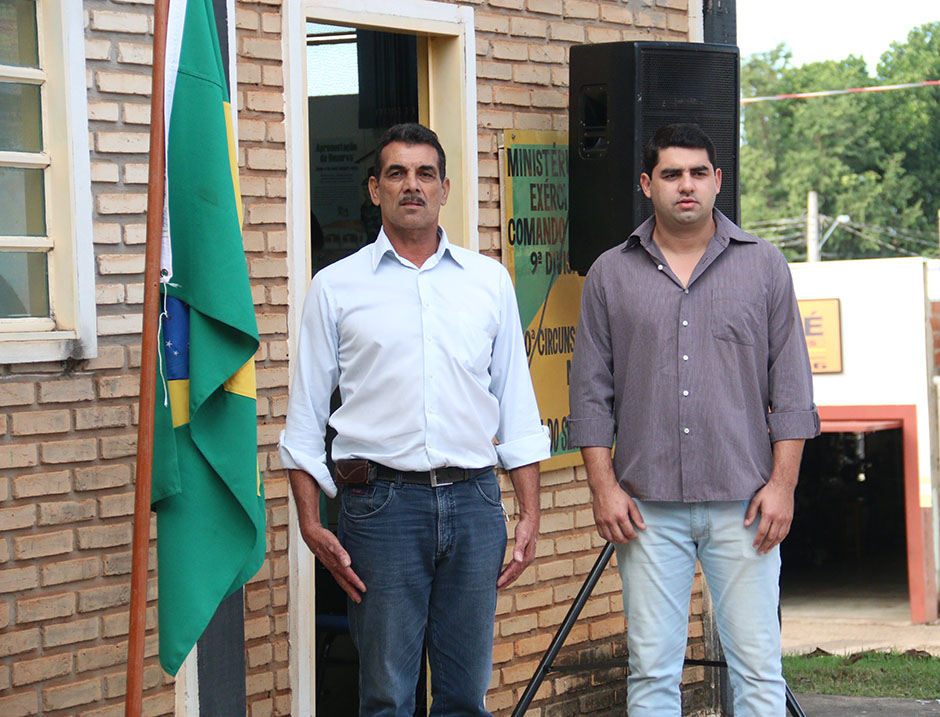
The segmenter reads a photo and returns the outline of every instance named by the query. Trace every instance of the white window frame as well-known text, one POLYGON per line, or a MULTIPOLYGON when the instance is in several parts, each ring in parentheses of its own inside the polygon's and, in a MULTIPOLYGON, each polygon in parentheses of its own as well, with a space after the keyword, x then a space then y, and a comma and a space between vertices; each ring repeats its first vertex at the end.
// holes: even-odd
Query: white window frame
POLYGON ((88 118, 86 88, 83 4, 71 0, 36 0, 40 69, 0 65, 0 79, 40 85, 43 150, 38 153, 0 151, 0 165, 44 169, 46 237, 4 237, 0 242, 5 249, 42 249, 48 252, 48 282, 50 317, 0 319, 0 363, 21 363, 95 357, 97 351, 96 310, 94 292, 94 259, 88 118))

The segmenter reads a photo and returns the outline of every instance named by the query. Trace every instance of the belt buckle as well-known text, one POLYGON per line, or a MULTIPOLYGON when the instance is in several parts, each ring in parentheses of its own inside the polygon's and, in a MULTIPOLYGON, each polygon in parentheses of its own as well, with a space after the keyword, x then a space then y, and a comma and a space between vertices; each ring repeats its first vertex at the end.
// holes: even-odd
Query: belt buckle
POLYGON ((430 480, 430 485, 435 488, 445 486, 452 485, 453 481, 445 482, 438 482, 437 477, 437 472, 435 468, 431 468, 429 472, 430 480))

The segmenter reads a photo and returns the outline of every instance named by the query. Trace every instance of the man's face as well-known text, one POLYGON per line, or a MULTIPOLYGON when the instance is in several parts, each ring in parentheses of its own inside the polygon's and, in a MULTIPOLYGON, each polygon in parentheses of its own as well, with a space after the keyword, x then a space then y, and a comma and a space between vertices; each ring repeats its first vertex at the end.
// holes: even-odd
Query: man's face
POLYGON ((652 177, 644 173, 640 179, 642 191, 652 201, 658 222, 677 228, 704 226, 711 218, 716 196, 720 190, 722 170, 713 168, 705 149, 666 147, 659 151, 658 162, 653 170, 652 177))
POLYGON ((429 144, 406 144, 402 142, 393 142, 384 147, 381 153, 381 170, 379 176, 370 178, 369 189, 372 202, 381 208, 383 227, 389 232, 437 228, 441 208, 446 202, 449 191, 449 179, 440 180, 437 151, 429 144))

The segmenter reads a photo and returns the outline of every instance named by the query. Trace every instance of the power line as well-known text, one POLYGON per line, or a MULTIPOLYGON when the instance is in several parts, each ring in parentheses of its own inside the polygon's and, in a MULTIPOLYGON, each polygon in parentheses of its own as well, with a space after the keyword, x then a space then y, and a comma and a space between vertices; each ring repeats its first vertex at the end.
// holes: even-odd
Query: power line
POLYGON ((770 96, 746 97, 740 99, 741 105, 769 101, 776 101, 790 99, 803 99, 857 93, 865 93, 891 91, 928 86, 940 86, 940 80, 928 80, 917 82, 900 84, 829 90, 774 95, 770 96))

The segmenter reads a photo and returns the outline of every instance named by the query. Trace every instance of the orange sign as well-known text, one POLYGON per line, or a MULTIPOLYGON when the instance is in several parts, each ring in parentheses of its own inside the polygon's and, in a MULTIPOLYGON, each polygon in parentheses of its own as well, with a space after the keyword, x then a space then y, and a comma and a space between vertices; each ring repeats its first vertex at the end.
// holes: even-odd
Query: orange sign
POLYGON ((838 299, 798 300, 811 367, 814 374, 842 372, 840 305, 838 299))

